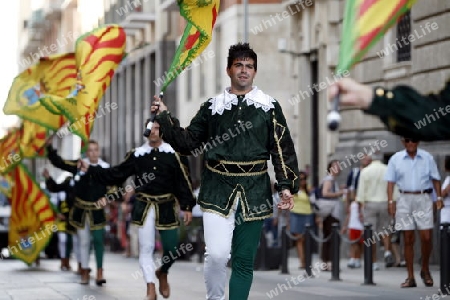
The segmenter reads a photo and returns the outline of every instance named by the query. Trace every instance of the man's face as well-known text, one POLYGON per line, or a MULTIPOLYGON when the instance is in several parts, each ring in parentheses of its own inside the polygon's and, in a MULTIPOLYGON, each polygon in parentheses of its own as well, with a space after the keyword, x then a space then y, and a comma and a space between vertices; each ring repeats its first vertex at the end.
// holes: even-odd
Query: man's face
POLYGON ((90 161, 97 161, 99 157, 99 148, 98 144, 94 143, 89 143, 88 148, 86 153, 87 157, 90 161))
POLYGON ((414 139, 408 138, 403 138, 402 141, 403 144, 408 153, 412 153, 416 152, 419 144, 419 141, 414 139))
POLYGON ((152 127, 151 132, 148 138, 149 141, 153 143, 158 143, 162 141, 161 137, 159 135, 159 131, 160 125, 156 122, 154 122, 152 127))
POLYGON ((254 65, 254 60, 250 58, 239 58, 234 60, 230 68, 227 68, 227 73, 231 80, 231 86, 238 90, 247 90, 252 88, 253 82, 256 72, 254 65))
POLYGON ((361 162, 361 166, 364 168, 368 166, 372 161, 372 160, 371 156, 367 155, 366 155, 362 158, 361 162))

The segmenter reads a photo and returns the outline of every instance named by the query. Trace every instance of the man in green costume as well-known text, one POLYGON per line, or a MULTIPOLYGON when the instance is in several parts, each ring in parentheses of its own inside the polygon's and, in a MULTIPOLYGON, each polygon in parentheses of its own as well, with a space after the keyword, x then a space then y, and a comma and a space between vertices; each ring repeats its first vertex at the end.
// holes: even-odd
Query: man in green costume
POLYGON ((409 86, 401 85, 388 89, 381 87, 372 87, 361 84, 350 78, 344 78, 329 88, 329 97, 331 101, 338 92, 340 93, 340 104, 343 106, 355 106, 363 110, 365 113, 378 116, 391 132, 403 137, 409 137, 424 141, 450 140, 450 94, 450 79, 445 85, 442 90, 434 94, 422 95, 413 88, 409 86))
POLYGON ((152 127, 147 143, 129 152, 122 163, 114 167, 106 169, 92 168, 82 162, 81 170, 87 172, 85 176, 91 181, 97 184, 108 185, 121 185, 129 176, 135 176, 134 181, 136 199, 132 211, 132 223, 139 225, 139 262, 142 269, 147 286, 147 300, 156 300, 155 283, 157 277, 159 280, 159 291, 164 298, 168 298, 170 294, 170 288, 167 278, 168 272, 175 259, 187 251, 191 251, 189 245, 178 245, 178 228, 180 224, 178 216, 177 199, 184 214, 185 225, 188 225, 192 218, 191 212, 196 203, 191 184, 187 158, 176 153, 172 147, 161 139, 159 135, 159 125, 155 122, 152 127), (155 227, 159 230, 163 246, 163 259, 156 263, 152 260, 155 243, 155 227), (154 272, 159 263, 160 268, 154 272))
POLYGON ((243 300, 248 299, 253 277, 253 266, 264 220, 272 215, 273 205, 270 180, 267 170, 267 160, 272 159, 277 180, 276 187, 281 196, 279 207, 283 209, 293 209, 293 194, 297 193, 299 171, 293 142, 280 105, 277 101, 253 85, 253 81, 257 71, 257 55, 246 43, 230 46, 226 71, 232 84, 220 94, 203 103, 188 127, 181 128, 177 119, 170 115, 166 107, 158 97, 152 105, 151 110, 158 113, 156 119, 160 126, 160 132, 166 141, 170 143, 175 150, 187 155, 191 154, 204 153, 206 164, 202 177, 198 203, 203 211, 204 232, 206 247, 204 273, 208 299, 225 299, 226 267, 231 251, 232 271, 229 286, 229 300, 243 300))
MULTIPOLYGON (((75 185, 74 189, 75 193, 75 200, 69 214, 69 223, 77 229, 77 234, 79 238, 82 269, 81 274, 81 284, 89 284, 89 272, 90 238, 92 234, 97 267, 97 273, 96 284, 100 286, 107 281, 103 277, 104 232, 104 228, 107 222, 104 207, 96 205, 99 200, 107 195, 108 189, 106 185, 100 185, 93 182, 86 176, 79 176, 77 166, 78 160, 65 160, 60 157, 51 145, 51 138, 47 144, 48 158, 53 165, 58 168, 74 174, 75 185)), ((103 168, 110 166, 99 158, 99 146, 96 141, 92 140, 88 143, 86 164, 90 164, 92 168, 103 168)))

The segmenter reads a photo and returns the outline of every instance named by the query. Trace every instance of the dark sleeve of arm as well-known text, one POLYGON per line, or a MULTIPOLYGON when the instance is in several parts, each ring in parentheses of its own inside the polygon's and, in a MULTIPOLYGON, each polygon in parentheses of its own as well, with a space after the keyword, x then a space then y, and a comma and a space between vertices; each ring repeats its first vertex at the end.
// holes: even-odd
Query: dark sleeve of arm
POLYGON ((162 138, 172 146, 175 150, 183 155, 191 155, 191 151, 202 146, 202 142, 207 141, 208 127, 208 123, 207 119, 208 107, 207 103, 203 103, 200 109, 192 120, 189 126, 185 128, 180 127, 179 120, 171 116, 169 112, 165 111, 159 114, 155 120, 160 124, 160 134, 162 138))
POLYGON ((50 177, 44 182, 46 183, 46 187, 51 193, 55 193, 63 191, 66 191, 66 186, 65 182, 60 184, 57 184, 52 177, 50 177))
POLYGON ((89 167, 87 174, 84 176, 89 176, 97 183, 103 185, 111 186, 116 185, 120 185, 129 177, 135 174, 135 167, 134 152, 129 152, 125 158, 123 162, 116 166, 108 168, 103 168, 99 166, 93 167, 89 167))
POLYGON ((272 112, 271 120, 270 141, 270 151, 272 162, 274 167, 275 175, 277 181, 276 188, 279 192, 284 189, 289 189, 293 195, 298 192, 298 176, 299 174, 298 163, 293 141, 280 105, 276 102, 274 102, 275 108, 272 112))
POLYGON ((350 188, 352 184, 352 177, 353 171, 351 171, 348 176, 347 179, 347 188, 350 188))
POLYGON ((48 158, 50 162, 51 162, 53 166, 60 169, 71 173, 74 174, 77 172, 77 160, 64 160, 59 156, 54 148, 51 145, 47 147, 48 158))
POLYGON ((374 88, 374 98, 372 104, 364 113, 375 115, 379 117, 389 130, 398 135, 414 138, 424 141, 446 140, 450 139, 450 117, 445 115, 450 114, 450 81, 448 81, 443 89, 438 93, 425 96, 409 86, 398 86, 391 90, 380 88, 374 88))
POLYGON ((192 181, 190 176, 188 160, 185 156, 181 156, 177 153, 175 153, 179 166, 179 170, 177 178, 178 185, 176 189, 175 194, 178 200, 180 205, 180 209, 184 211, 192 211, 192 209, 196 203, 195 197, 193 193, 192 186, 192 181))

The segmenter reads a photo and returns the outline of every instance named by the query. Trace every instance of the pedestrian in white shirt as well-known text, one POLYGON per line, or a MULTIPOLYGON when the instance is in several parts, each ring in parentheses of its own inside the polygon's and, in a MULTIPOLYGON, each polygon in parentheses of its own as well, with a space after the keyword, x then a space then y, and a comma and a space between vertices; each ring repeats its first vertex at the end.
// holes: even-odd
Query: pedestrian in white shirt
MULTIPOLYGON (((371 224, 374 235, 378 238, 381 236, 385 251, 384 255, 386 267, 390 267, 394 265, 395 261, 391 251, 391 241, 388 229, 389 228, 391 219, 387 210, 388 203, 386 195, 387 187, 387 182, 384 178, 387 170, 387 166, 381 162, 382 157, 380 153, 378 152, 372 154, 372 162, 365 168, 361 172, 358 191, 357 189, 357 200, 363 204, 364 210, 364 217, 365 223, 371 224)), ((377 245, 373 244, 372 250, 373 270, 379 270, 379 267, 377 263, 377 245)))

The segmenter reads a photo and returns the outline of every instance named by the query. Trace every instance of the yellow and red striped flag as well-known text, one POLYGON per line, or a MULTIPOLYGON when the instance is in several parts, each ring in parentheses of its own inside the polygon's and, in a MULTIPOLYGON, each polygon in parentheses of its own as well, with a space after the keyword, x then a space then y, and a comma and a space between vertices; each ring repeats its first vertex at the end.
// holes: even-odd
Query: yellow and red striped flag
POLYGON ((187 24, 171 65, 165 77, 161 91, 165 91, 168 85, 187 67, 191 64, 193 60, 199 56, 209 44, 212 39, 212 34, 220 6, 220 0, 178 0, 178 2, 180 13, 186 20, 187 24))
POLYGON ((361 60, 368 51, 386 32, 390 28, 397 23, 400 18, 409 10, 417 0, 347 0, 344 17, 339 62, 337 69, 339 74, 349 70, 355 64, 361 60))
POLYGON ((33 263, 51 239, 52 235, 56 230, 54 210, 47 195, 40 188, 24 165, 19 164, 12 173, 12 178, 14 182, 11 199, 11 214, 8 241, 8 250, 12 256, 23 261, 28 264, 33 263))
POLYGON ((46 153, 45 149, 45 145, 47 137, 48 130, 44 127, 36 123, 27 120, 23 120, 22 125, 20 129, 20 136, 19 145, 20 151, 22 158, 45 157, 46 153))
POLYGON ((15 129, 9 131, 7 135, 0 140, 0 174, 6 174, 12 170, 22 159, 19 146, 20 138, 20 129, 15 128, 15 129))
POLYGON ((105 25, 85 34, 77 39, 75 52, 77 71, 77 79, 71 94, 66 97, 65 101, 58 102, 57 106, 60 110, 70 121, 69 129, 87 142, 93 127, 97 109, 106 89, 107 89, 116 70, 125 55, 126 39, 126 34, 123 28, 115 24, 113 25, 105 25))

